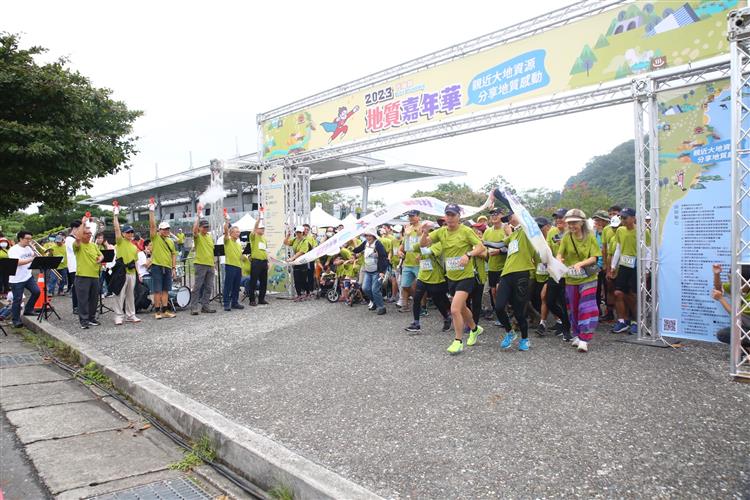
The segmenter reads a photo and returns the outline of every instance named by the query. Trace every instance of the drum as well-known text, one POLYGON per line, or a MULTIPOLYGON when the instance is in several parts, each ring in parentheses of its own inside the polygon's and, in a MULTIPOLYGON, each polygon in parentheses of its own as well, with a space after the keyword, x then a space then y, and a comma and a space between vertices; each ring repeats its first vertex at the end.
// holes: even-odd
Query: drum
POLYGON ((169 298, 170 300, 176 308, 184 309, 190 304, 191 298, 191 292, 188 287, 182 286, 174 289, 168 292, 169 298))

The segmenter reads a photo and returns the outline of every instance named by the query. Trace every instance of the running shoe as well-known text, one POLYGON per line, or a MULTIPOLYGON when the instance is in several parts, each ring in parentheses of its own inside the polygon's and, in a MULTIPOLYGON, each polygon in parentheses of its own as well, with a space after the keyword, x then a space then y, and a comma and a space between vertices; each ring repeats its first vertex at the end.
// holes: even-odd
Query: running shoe
POLYGON ((377 315, 385 315, 387 312, 385 307, 382 307, 377 309, 377 315))
POLYGON ((475 329, 469 332, 469 336, 467 342, 467 346, 472 346, 476 344, 477 337, 482 334, 484 330, 481 326, 477 325, 475 329))
POLYGON ((167 318, 173 318, 177 316, 172 312, 167 310, 166 310, 162 313, 162 317, 167 318))
POLYGON ((91 320, 87 323, 91 326, 100 326, 100 323, 98 321, 94 320, 91 320))
POLYGON ((376 307, 375 305, 371 300, 368 305, 368 310, 373 311, 377 308, 376 307))
POLYGON ((530 347, 530 342, 528 338, 520 340, 518 350, 521 351, 528 351, 530 347))
POLYGON ((562 322, 557 322, 555 323, 554 330, 556 336, 562 336, 564 332, 564 328, 562 322))
POLYGON ((450 317, 446 318, 445 318, 443 322, 442 332, 446 332, 450 330, 452 325, 452 321, 450 317))
POLYGON ((495 320, 494 322, 494 326, 502 327, 502 323, 498 320, 495 320))
POLYGON ((578 352, 584 353, 588 352, 588 345, 586 341, 580 340, 577 347, 578 352))
POLYGON ((537 336, 544 337, 547 329, 544 323, 539 323, 539 324, 536 329, 537 336))
POLYGON ((454 355, 461 353, 463 349, 463 344, 461 340, 454 340, 447 350, 448 353, 454 355))
POLYGON ((578 337, 576 337, 572 340, 571 345, 574 347, 578 347, 580 341, 578 337))
POLYGON ((421 331, 421 327, 419 323, 417 322, 412 322, 412 323, 404 329, 408 332, 419 332, 421 331))
POLYGON ((628 331, 630 327, 629 326, 626 322, 622 320, 618 320, 615 324, 612 329, 612 333, 623 333, 628 331))
POLYGON ((141 321, 141 319, 135 316, 131 317, 125 318, 125 322, 130 323, 140 323, 141 321))
POLYGON ((517 336, 515 332, 511 331, 506 334, 502 342, 501 343, 501 348, 506 349, 510 348, 513 342, 516 340, 517 336))
POLYGON ((239 304, 232 304, 231 307, 233 309, 241 310, 244 309, 244 306, 238 303, 239 304))
POLYGON ((635 335, 638 333, 638 329, 637 324, 633 322, 632 324, 631 322, 629 334, 634 335, 635 335))
POLYGON ((154 314, 155 319, 160 320, 158 319, 162 319, 162 313, 158 311, 154 314))
POLYGON ((420 313, 420 317, 424 317, 428 316, 429 313, 428 312, 426 309, 427 308, 422 308, 420 313))

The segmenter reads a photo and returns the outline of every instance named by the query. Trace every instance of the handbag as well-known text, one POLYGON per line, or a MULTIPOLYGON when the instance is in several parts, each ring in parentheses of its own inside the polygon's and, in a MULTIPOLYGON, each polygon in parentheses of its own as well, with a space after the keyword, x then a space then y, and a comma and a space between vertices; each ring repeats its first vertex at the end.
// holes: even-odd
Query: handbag
MULTIPOLYGON (((600 271, 599 264, 595 263, 590 265, 584 266, 583 269, 587 277, 597 275, 600 271)), ((569 232, 568 235, 569 235, 578 259, 582 259, 581 258, 576 245, 574 237, 569 232)))

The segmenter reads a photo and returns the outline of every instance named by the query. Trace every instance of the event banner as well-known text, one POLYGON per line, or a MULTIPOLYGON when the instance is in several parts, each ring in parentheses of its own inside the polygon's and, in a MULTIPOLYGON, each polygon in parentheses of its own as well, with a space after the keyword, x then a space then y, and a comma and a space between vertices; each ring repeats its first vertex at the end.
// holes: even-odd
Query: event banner
POLYGON ((285 212, 283 167, 274 167, 261 171, 261 202, 264 209, 264 217, 265 235, 268 246, 267 252, 270 258, 270 264, 268 274, 268 291, 285 292, 289 273, 285 266, 278 265, 275 260, 286 260, 286 248, 283 244, 286 230, 285 225, 286 216, 285 212))
POLYGON ((264 161, 335 145, 378 137, 411 128, 482 112, 501 106, 643 74, 655 70, 687 64, 728 52, 726 18, 728 11, 747 3, 736 0, 661 2, 635 2, 626 4, 542 33, 443 63, 288 114, 261 122, 259 126, 264 161))
POLYGON ((713 285, 713 263, 722 265, 721 282, 727 282, 731 253, 731 104, 729 79, 658 94, 659 175, 661 231, 659 235, 658 252, 660 262, 658 282, 659 311, 658 326, 661 335, 695 340, 716 341, 716 331, 731 324, 729 314, 711 296, 713 285))

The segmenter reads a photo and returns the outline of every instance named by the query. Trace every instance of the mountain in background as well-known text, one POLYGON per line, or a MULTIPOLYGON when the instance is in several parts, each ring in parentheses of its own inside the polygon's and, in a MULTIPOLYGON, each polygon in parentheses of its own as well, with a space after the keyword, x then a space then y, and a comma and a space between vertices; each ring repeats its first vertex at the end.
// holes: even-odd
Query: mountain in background
POLYGON ((605 193, 619 205, 635 207, 635 164, 634 140, 630 140, 615 147, 610 153, 592 158, 579 173, 569 178, 565 184, 566 188, 582 183, 605 193))

